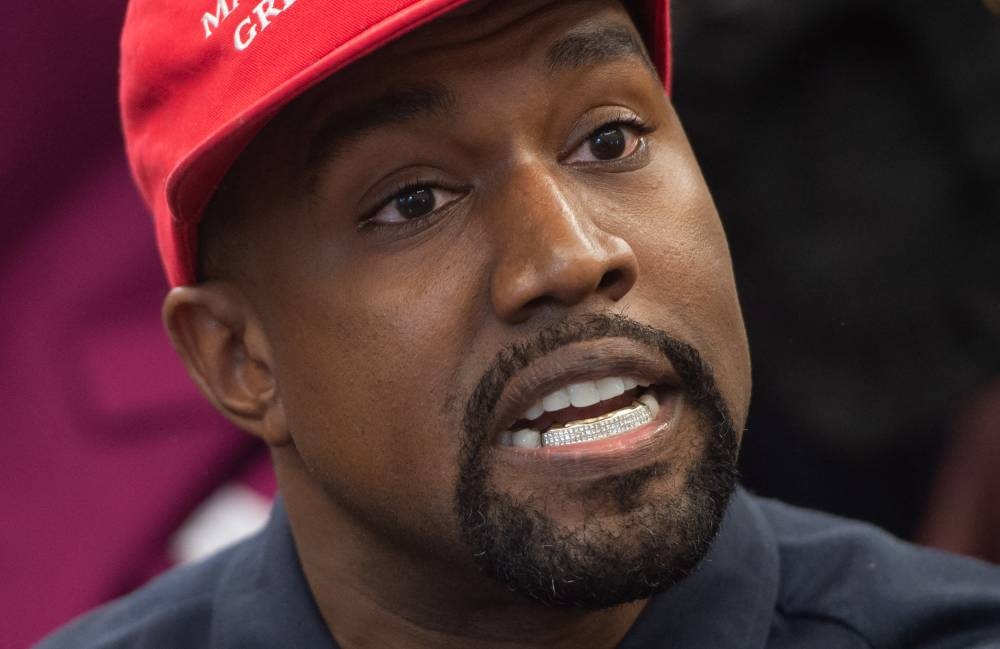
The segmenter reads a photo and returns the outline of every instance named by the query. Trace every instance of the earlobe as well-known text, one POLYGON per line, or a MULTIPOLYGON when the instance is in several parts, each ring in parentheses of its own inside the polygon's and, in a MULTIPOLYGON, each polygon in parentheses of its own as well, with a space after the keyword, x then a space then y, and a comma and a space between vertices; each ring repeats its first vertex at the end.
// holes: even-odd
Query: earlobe
POLYGON ((228 282, 206 282, 198 285, 173 288, 164 301, 163 318, 173 344, 199 388, 218 410, 237 426, 261 438, 271 446, 282 446, 290 443, 280 392, 273 370, 273 358, 266 334, 258 317, 239 289, 228 282))

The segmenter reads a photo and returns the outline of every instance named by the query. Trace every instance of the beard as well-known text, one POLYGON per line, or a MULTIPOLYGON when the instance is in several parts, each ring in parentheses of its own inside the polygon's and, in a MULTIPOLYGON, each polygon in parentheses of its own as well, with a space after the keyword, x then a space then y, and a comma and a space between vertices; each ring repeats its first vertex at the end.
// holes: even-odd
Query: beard
POLYGON ((549 605, 593 609, 611 607, 653 595, 690 575, 710 548, 718 530, 737 480, 738 433, 711 371, 695 349, 661 331, 618 315, 595 315, 564 321, 543 330, 530 340, 503 351, 489 367, 466 406, 457 486, 454 501, 461 535, 482 570, 523 597, 549 605), (680 379, 682 397, 694 410, 705 443, 690 457, 655 463, 619 474, 594 480, 584 488, 584 497, 614 503, 615 520, 591 516, 576 526, 559 525, 532 500, 497 491, 491 484, 491 453, 490 424, 503 388, 513 375, 536 359, 566 344, 611 337, 632 339, 667 357, 680 379), (670 481, 680 484, 680 491, 669 497, 656 497, 654 486, 670 481))

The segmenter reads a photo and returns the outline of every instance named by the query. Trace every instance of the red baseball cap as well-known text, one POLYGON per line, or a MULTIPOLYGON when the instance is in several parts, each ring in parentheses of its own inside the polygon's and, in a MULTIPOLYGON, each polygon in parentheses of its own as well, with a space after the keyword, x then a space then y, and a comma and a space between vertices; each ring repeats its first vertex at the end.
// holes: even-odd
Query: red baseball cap
MULTIPOLYGON (((159 250, 171 286, 196 283, 197 227, 207 204, 235 160, 269 119, 300 94, 343 67, 421 25, 464 4, 466 0, 130 0, 121 38, 120 101, 127 154, 134 177, 154 219, 159 250)), ((670 88, 669 0, 640 0, 641 30, 666 86, 670 88)))

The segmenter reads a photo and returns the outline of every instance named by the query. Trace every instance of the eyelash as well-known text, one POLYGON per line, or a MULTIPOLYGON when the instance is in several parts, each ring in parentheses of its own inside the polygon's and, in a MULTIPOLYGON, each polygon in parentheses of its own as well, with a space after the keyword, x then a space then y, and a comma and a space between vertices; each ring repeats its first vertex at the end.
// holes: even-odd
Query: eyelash
POLYGON ((604 122, 594 129, 589 132, 587 137, 589 137, 599 130, 612 126, 628 126, 635 129, 641 135, 645 135, 655 130, 654 126, 646 122, 632 112, 623 112, 613 118, 604 122))
MULTIPOLYGON (((598 132, 609 127, 624 126, 633 129, 640 139, 656 130, 656 126, 645 121, 634 113, 624 111, 606 120, 588 132, 585 137, 575 143, 571 149, 561 157, 564 158, 569 156, 598 132)), ((587 165, 601 165, 606 166, 630 159, 635 153, 626 157, 610 161, 596 161, 582 164, 587 165)))
POLYGON ((411 219, 400 223, 378 223, 373 220, 381 210, 401 196, 425 188, 440 188, 455 192, 463 192, 467 189, 452 189, 434 180, 420 180, 400 183, 384 194, 382 198, 375 202, 375 207, 366 211, 358 226, 358 230, 381 230, 390 228, 394 231, 406 231, 412 228, 420 228, 430 224, 438 213, 452 204, 450 203, 436 209, 425 217, 411 219))
MULTIPOLYGON (((399 223, 377 223, 373 219, 382 209, 402 195, 421 189, 436 187, 456 191, 440 185, 434 185, 435 181, 422 180, 401 183, 395 186, 375 203, 375 207, 367 211, 358 224, 358 231, 391 229, 397 232, 403 232, 413 229, 419 229, 428 226, 440 212, 452 203, 436 209, 425 217, 412 219, 399 223)), ((584 144, 586 140, 602 129, 615 126, 624 126, 635 130, 639 137, 652 133, 656 128, 631 112, 624 112, 605 121, 587 133, 586 137, 576 143, 567 156, 584 144)), ((623 159, 612 161, 597 161, 585 164, 604 165, 613 164, 623 159)), ((627 157, 631 158, 636 153, 632 153, 627 157)))

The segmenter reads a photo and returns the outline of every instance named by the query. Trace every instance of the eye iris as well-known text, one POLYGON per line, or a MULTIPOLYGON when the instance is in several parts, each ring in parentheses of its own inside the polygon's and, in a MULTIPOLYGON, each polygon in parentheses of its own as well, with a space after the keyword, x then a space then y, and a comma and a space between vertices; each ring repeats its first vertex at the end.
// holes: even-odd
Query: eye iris
POLYGON ((435 200, 433 191, 428 188, 421 188, 414 190, 405 192, 396 198, 396 205, 397 209, 402 216, 408 219, 416 218, 425 215, 433 210, 435 206, 435 200))
POLYGON ((597 131, 591 136, 589 144, 590 150, 594 157, 600 160, 607 160, 619 157, 624 153, 626 145, 626 138, 622 129, 618 127, 606 127, 597 131))

